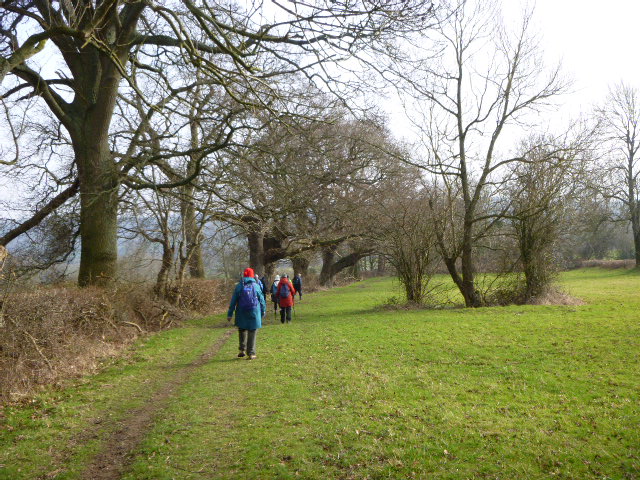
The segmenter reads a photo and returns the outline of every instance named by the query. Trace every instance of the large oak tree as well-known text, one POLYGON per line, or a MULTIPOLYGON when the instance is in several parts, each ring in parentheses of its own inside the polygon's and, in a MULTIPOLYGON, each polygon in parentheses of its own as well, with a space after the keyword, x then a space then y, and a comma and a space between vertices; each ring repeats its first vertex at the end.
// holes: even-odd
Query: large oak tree
MULTIPOLYGON (((82 285, 107 283, 116 276, 118 207, 122 169, 130 169, 129 165, 119 163, 110 148, 110 127, 118 92, 125 85, 143 95, 131 74, 131 68, 143 54, 169 58, 178 53, 190 63, 201 68, 236 100, 243 103, 234 86, 251 83, 263 88, 276 75, 315 68, 320 64, 350 57, 366 45, 386 43, 395 33, 420 27, 432 14, 430 2, 397 0, 383 3, 367 1, 285 2, 274 11, 258 2, 245 8, 232 3, 106 0, 4 0, 0 14, 0 48, 3 84, 10 78, 3 96, 19 95, 26 90, 40 97, 68 133, 73 147, 80 199, 81 262, 78 281, 82 285), (40 55, 55 55, 61 65, 54 75, 38 67, 34 60, 40 55), (45 40, 49 42, 43 53, 37 54, 45 40)), ((258 101, 252 107, 269 107, 269 102, 258 101)))

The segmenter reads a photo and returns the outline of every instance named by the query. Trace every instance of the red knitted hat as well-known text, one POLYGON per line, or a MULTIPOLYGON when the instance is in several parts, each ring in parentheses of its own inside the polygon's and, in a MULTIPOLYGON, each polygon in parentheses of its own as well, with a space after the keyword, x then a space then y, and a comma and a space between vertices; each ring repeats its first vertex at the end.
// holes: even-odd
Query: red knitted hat
POLYGON ((248 277, 253 278, 254 276, 254 270, 251 268, 246 268, 243 273, 243 274, 244 277, 248 277))

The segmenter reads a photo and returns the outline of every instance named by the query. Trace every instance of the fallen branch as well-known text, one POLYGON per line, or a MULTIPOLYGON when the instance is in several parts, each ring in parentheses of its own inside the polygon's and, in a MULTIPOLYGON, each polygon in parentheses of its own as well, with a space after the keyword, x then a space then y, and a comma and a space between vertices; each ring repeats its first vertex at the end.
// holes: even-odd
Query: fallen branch
POLYGON ((133 322, 125 321, 121 321, 121 323, 122 323, 133 326, 138 329, 138 330, 140 333, 144 333, 144 330, 137 324, 133 322))
POLYGON ((161 329, 164 329, 168 327, 173 321, 172 317, 171 319, 170 317, 169 320, 166 325, 164 322, 170 312, 164 311, 162 317, 160 321, 161 327, 161 329))

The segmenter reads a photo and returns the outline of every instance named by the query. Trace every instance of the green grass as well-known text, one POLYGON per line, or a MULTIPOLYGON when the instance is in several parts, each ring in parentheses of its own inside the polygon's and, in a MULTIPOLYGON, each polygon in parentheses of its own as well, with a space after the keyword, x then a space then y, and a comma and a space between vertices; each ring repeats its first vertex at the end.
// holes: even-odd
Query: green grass
MULTIPOLYGON (((235 336, 179 390, 141 446, 126 479, 291 479, 474 478, 532 479, 541 478, 610 479, 640 478, 640 274, 627 271, 590 270, 568 272, 560 278, 566 290, 587 302, 579 306, 523 306, 502 308, 388 311, 377 307, 400 289, 391 279, 375 279, 312 295, 296 306, 296 318, 291 325, 268 325, 258 333, 258 360, 250 362, 235 358, 237 343, 235 336)), ((197 354, 188 346, 198 343, 201 352, 222 330, 204 328, 206 320, 186 328, 161 334, 135 350, 140 363, 129 359, 78 387, 43 396, 34 407, 5 410, 4 424, 12 426, 14 431, 0 430, 0 461, 11 478, 34 478, 58 467, 64 471, 49 478, 77 478, 77 472, 99 445, 99 439, 76 449, 66 463, 46 470, 42 463, 52 458, 50 445, 64 445, 77 432, 94 426, 87 422, 112 410, 117 416, 129 409, 142 379, 158 383, 162 376, 150 366, 163 364, 165 369, 197 354), (117 382, 118 389, 104 387, 117 382)))
POLYGON ((125 417, 129 411, 140 406, 181 366, 192 361, 205 351, 225 331, 203 327, 197 321, 187 327, 164 332, 137 343, 129 353, 121 358, 110 362, 100 374, 82 379, 74 386, 61 391, 49 391, 37 396, 29 405, 5 406, 0 412, 0 479, 76 478, 101 446, 101 442, 113 429, 115 420, 125 417))

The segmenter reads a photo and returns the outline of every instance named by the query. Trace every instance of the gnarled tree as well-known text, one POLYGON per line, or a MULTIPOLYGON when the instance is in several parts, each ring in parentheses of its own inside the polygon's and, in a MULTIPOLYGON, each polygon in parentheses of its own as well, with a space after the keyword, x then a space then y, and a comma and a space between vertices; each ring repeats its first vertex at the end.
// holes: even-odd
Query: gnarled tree
MULTIPOLYGON (((0 51, 6 89, 1 96, 22 95, 39 97, 67 131, 72 143, 78 175, 80 198, 81 261, 78 281, 82 285, 107 283, 116 276, 118 201, 122 175, 110 143, 110 129, 118 92, 125 83, 144 98, 130 70, 145 55, 171 59, 181 55, 188 65, 199 65, 207 76, 217 80, 227 93, 239 103, 244 102, 235 86, 251 83, 259 89, 279 74, 307 70, 321 63, 349 57, 366 46, 388 42, 396 32, 420 27, 432 13, 431 2, 395 0, 382 7, 376 2, 329 1, 312 4, 295 1, 284 7, 276 4, 276 14, 255 5, 245 9, 238 5, 209 4, 185 0, 181 3, 114 0, 74 0, 62 2, 51 0, 5 0, 2 4, 0 51), (37 47, 44 39, 63 65, 52 79, 50 73, 37 67, 37 47), (21 43, 20 31, 35 32, 21 43)), ((270 101, 259 97, 252 107, 268 107, 270 101)))

